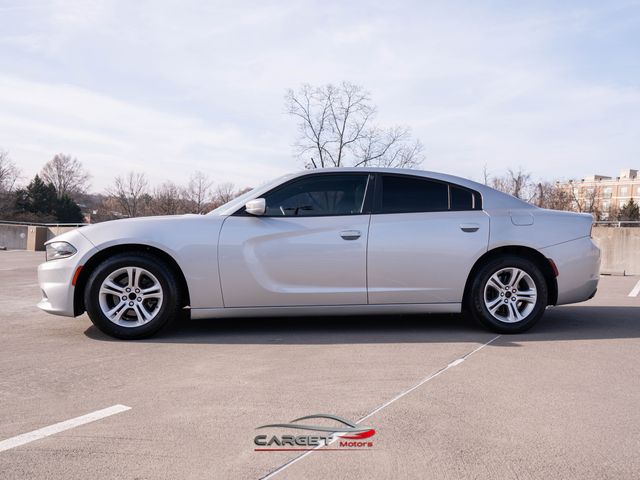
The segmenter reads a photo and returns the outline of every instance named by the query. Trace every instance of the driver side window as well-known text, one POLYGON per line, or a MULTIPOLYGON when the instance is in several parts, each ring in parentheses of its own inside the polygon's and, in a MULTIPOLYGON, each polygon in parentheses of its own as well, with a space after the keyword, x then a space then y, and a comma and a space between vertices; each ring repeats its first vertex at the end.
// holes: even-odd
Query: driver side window
POLYGON ((330 175, 311 175, 292 182, 265 195, 266 205, 265 216, 324 216, 358 214, 362 213, 368 179, 368 174, 332 174, 330 175))

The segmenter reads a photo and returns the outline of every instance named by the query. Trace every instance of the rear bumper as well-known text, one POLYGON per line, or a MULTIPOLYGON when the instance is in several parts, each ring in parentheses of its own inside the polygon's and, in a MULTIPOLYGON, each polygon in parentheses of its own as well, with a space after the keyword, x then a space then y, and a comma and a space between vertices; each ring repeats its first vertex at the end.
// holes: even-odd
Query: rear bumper
POLYGON ((542 253, 553 260, 557 267, 558 271, 557 283, 558 287, 558 296, 556 305, 575 303, 585 301, 593 297, 598 286, 600 266, 600 250, 589 236, 542 249, 542 253))

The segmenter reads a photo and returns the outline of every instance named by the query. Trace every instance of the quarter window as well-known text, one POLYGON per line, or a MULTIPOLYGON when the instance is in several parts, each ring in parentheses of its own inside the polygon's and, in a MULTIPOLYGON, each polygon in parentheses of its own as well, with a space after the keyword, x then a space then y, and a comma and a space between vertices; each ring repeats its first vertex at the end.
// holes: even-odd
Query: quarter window
POLYGON ((368 174, 351 174, 349 175, 312 175, 301 178, 270 192, 264 196, 266 203, 266 216, 322 216, 360 214, 363 210, 368 178, 368 174))
POLYGON ((450 210, 472 210, 474 207, 474 202, 473 193, 470 191, 456 186, 450 185, 450 210))

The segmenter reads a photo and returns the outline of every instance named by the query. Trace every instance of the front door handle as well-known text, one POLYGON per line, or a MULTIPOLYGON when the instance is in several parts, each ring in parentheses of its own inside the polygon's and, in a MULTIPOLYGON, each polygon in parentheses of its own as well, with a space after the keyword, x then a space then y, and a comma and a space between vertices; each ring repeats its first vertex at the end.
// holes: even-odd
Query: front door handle
POLYGON ((357 230, 346 230, 341 232, 340 231, 340 236, 345 240, 355 240, 361 237, 361 232, 357 230))
POLYGON ((480 225, 475 223, 462 223, 464 224, 460 224, 460 229, 464 232, 469 232, 467 233, 479 231, 480 225))

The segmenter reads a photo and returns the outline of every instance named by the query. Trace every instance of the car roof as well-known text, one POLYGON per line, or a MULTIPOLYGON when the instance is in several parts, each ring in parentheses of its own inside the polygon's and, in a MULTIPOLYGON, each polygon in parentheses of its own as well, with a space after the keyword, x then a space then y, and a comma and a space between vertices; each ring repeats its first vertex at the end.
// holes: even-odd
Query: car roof
POLYGON ((375 173, 383 173, 418 176, 440 180, 454 183, 474 189, 479 190, 489 187, 465 178, 438 172, 415 169, 401 168, 379 167, 333 167, 329 168, 325 168, 300 171, 296 176, 300 176, 335 172, 346 173, 360 173, 364 172, 375 173))

